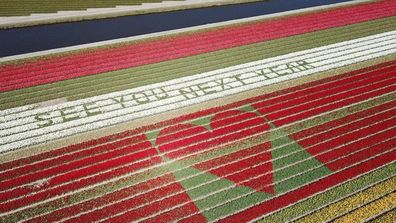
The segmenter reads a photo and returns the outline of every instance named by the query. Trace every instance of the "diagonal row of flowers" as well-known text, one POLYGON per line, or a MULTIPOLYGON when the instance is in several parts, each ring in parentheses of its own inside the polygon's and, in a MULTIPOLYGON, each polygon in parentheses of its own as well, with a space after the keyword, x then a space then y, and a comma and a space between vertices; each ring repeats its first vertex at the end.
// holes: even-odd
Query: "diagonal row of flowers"
MULTIPOLYGON (((311 163, 311 167, 305 166, 307 168, 323 166, 315 177, 310 179, 294 179, 297 181, 311 181, 320 178, 336 170, 330 161, 337 157, 351 153, 358 149, 353 147, 345 149, 345 151, 326 152, 322 155, 318 155, 327 150, 326 146, 310 148, 310 144, 316 144, 311 140, 306 140, 296 143, 301 137, 298 133, 289 136, 284 135, 288 140, 281 142, 255 140, 254 147, 247 143, 239 150, 218 157, 209 161, 198 162, 191 167, 201 171, 206 171, 220 178, 225 179, 234 183, 238 186, 242 186, 250 188, 257 192, 264 192, 270 195, 274 195, 279 192, 275 182, 280 181, 279 177, 274 177, 275 174, 273 168, 277 169, 279 166, 273 164, 272 159, 277 159, 279 155, 274 155, 272 148, 284 147, 292 141, 297 145, 293 148, 301 149, 306 157, 296 156, 297 160, 303 158, 304 160, 310 156, 311 163), (250 158, 243 157, 250 154, 250 158)), ((264 109, 257 109, 259 103, 246 107, 256 112, 237 110, 231 110, 218 113, 211 117, 209 127, 190 123, 184 124, 178 124, 162 129, 156 138, 157 151, 161 156, 166 156, 165 160, 170 159, 177 159, 183 161, 183 158, 194 153, 198 160, 200 156, 206 153, 201 151, 214 150, 227 148, 219 146, 230 142, 246 141, 253 136, 258 136, 268 132, 279 137, 275 125, 269 119, 276 121, 278 117, 271 115, 264 109)), ((333 131, 325 132, 321 135, 330 135, 335 133, 333 131)), ((349 128, 341 130, 345 135, 349 128)), ((319 130, 314 128, 309 130, 314 132, 319 130)), ((352 161, 347 161, 346 165, 352 164, 352 161)), ((359 122, 354 124, 355 126, 362 124, 359 122)), ((305 135, 308 132, 303 131, 305 135)), ((201 185, 206 182, 200 182, 201 185)), ((287 154, 287 150, 283 149, 287 154)), ((197 208, 200 208, 198 203, 197 208)))
MULTIPOLYGON (((156 146, 150 148, 148 136, 144 135, 145 141, 138 144, 148 148, 148 149, 133 159, 138 159, 151 158, 146 162, 135 165, 136 170, 140 168, 158 164, 166 159, 182 159, 192 154, 196 156, 204 155, 200 151, 216 150, 223 144, 246 139, 252 136, 269 131, 271 127, 264 117, 257 114, 258 113, 238 110, 230 110, 214 114, 210 119, 210 125, 209 129, 201 125, 187 124, 175 124, 160 131, 155 141, 156 146), (157 156, 162 156, 162 159, 157 156)), ((203 171, 208 171, 220 178, 224 178, 238 185, 242 185, 253 189, 254 190, 267 193, 273 195, 275 192, 273 184, 274 179, 272 171, 271 154, 270 150, 271 146, 271 142, 266 142, 247 148, 204 162, 199 162, 191 167, 203 171), (248 155, 260 154, 249 159, 240 159, 240 155, 246 155, 246 153, 251 153, 248 155), (247 180, 263 173, 266 174, 252 180, 247 180), (253 167, 255 164, 264 162, 264 165, 253 167), (219 168, 210 168, 213 166, 219 166, 219 168), (246 169, 246 171, 237 171, 241 169, 246 169), (223 165, 221 164, 233 163, 229 165, 223 165)), ((191 198, 186 190, 170 201, 175 202, 174 205, 187 202, 189 204, 177 212, 185 216, 199 212, 198 207, 193 202, 188 202, 191 198)), ((1 206, 1 211, 8 211, 9 208, 17 208, 26 205, 37 198, 30 199, 25 203, 23 197, 21 202, 14 202, 6 207, 1 206)), ((166 182, 173 182, 176 191, 183 191, 183 185, 178 182, 178 177, 171 173, 167 177, 166 182)), ((27 189, 32 192, 41 190, 55 183, 52 179, 47 185, 42 185, 32 188, 27 189)), ((162 190, 155 190, 146 195, 152 198, 159 198, 162 190)), ((113 166, 115 163, 111 162, 102 171, 113 166)), ((44 192, 44 196, 48 198, 52 194, 44 192)), ((98 215, 97 218, 100 219, 104 216, 98 215)), ((133 206, 140 206, 137 202, 133 206)), ((75 174, 84 174, 79 171, 75 174)), ((200 219, 202 220, 203 216, 199 214, 200 219)), ((6 199, 7 195, 1 198, 6 199)), ((180 161, 173 161, 176 163, 180 161)))
MULTIPOLYGON (((236 186, 228 189, 222 196, 219 190, 212 199, 226 200, 238 195, 238 187, 250 188, 252 194, 257 192, 258 200, 280 193, 286 188, 290 189, 298 185, 287 180, 291 185, 278 185, 274 182, 283 181, 279 178, 287 178, 287 174, 275 174, 274 169, 279 169, 280 165, 286 167, 288 162, 299 162, 295 159, 311 160, 305 163, 305 168, 316 168, 315 179, 332 172, 315 158, 316 153, 309 154, 287 135, 276 129, 275 125, 268 119, 267 115, 261 115, 254 105, 244 107, 248 111, 235 109, 217 113, 205 121, 194 124, 190 123, 176 124, 165 128, 160 131, 155 139, 157 153, 165 160, 171 160, 178 166, 184 166, 183 161, 188 159, 190 161, 196 159, 190 167, 204 174, 208 173, 217 177, 217 181, 224 181, 231 182, 236 186), (290 153, 299 155, 292 155, 293 158, 273 163, 272 159, 277 159, 290 153), (270 140, 263 140, 260 136, 269 134, 270 140), (272 148, 281 148, 276 152, 272 148)), ((203 177, 191 182, 197 186, 202 187, 202 190, 218 190, 211 187, 212 182, 203 177)), ((197 209, 207 209, 206 202, 199 198, 200 202, 195 203, 197 209)), ((196 193, 191 193, 189 184, 185 193, 193 200, 198 199, 196 193)), ((181 181, 180 186, 184 187, 185 182, 179 173, 174 172, 176 181, 181 181)), ((301 182, 308 180, 303 176, 298 176, 292 181, 301 182)), ((230 206, 226 212, 232 213, 239 210, 230 206)), ((241 208, 246 205, 248 206, 251 201, 243 199, 241 208)), ((219 215, 214 212, 209 215, 219 215)), ((212 220, 218 218, 211 216, 212 220)))
MULTIPOLYGON (((230 142, 236 142, 243 139, 248 139, 251 137, 267 131, 271 129, 269 122, 263 117, 254 112, 243 111, 239 110, 231 110, 215 114, 211 119, 208 128, 200 125, 190 124, 178 124, 165 128, 159 132, 156 141, 158 152, 171 159, 177 159, 189 156, 189 154, 196 154, 195 157, 205 154, 199 151, 210 151, 220 145, 230 142)), ((272 164, 271 162, 272 156, 270 150, 271 146, 271 142, 264 142, 249 148, 245 149, 218 157, 212 160, 195 164, 192 167, 202 171, 207 171, 214 175, 231 181, 238 185, 249 187, 257 191, 265 192, 271 194, 275 193, 273 182, 272 164), (249 159, 240 159, 240 157, 249 153, 252 154, 258 153, 260 154, 249 159), (254 177, 263 173, 267 173, 257 178, 254 177), (264 165, 254 166, 258 163, 264 163, 264 165), (238 171, 244 169, 246 171, 238 171), (246 180, 253 178, 253 180, 246 180)))

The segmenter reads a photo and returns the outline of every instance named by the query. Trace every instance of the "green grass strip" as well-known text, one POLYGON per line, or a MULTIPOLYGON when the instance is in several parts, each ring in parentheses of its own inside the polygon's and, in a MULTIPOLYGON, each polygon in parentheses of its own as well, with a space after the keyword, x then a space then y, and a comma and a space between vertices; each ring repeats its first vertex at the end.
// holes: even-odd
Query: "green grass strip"
MULTIPOLYGON (((18 211, 0 218, 0 222, 17 222, 45 213, 50 212, 69 205, 99 196, 116 191, 134 184, 156 178, 159 176, 169 173, 174 170, 173 164, 169 164, 158 168, 154 168, 141 174, 137 174, 133 176, 126 177, 118 181, 95 187, 91 189, 73 194, 68 198, 59 198, 55 200, 47 202, 37 206, 32 207, 22 211, 18 211)), ((281 128, 284 133, 288 135, 295 132, 314 126, 325 123, 332 120, 339 119, 348 115, 354 113, 382 104, 389 101, 396 100, 396 92, 385 96, 384 96, 346 108, 341 109, 303 122, 297 123, 287 127, 281 128)), ((256 139, 236 144, 233 146, 228 146, 224 149, 220 149, 197 156, 192 159, 182 161, 181 165, 190 166, 217 157, 232 153, 266 141, 272 141, 271 134, 264 134, 264 136, 260 136, 256 139)))
POLYGON ((277 223, 286 222, 299 217, 321 206, 327 205, 343 197, 345 197, 352 193, 356 193, 357 191, 361 190, 370 185, 381 181, 387 178, 392 176, 396 171, 396 166, 395 162, 381 168, 362 176, 335 187, 322 193, 303 201, 281 210, 271 215, 267 216, 258 222, 266 222, 277 223))
POLYGON ((327 45, 393 30, 396 28, 396 17, 392 17, 385 19, 377 20, 341 27, 309 33, 263 42, 232 48, 198 55, 194 56, 147 65, 88 76, 22 89, 0 93, 0 110, 60 98, 66 97, 70 100, 76 100, 117 91, 129 89, 183 77, 236 65, 273 57, 289 53, 327 45))

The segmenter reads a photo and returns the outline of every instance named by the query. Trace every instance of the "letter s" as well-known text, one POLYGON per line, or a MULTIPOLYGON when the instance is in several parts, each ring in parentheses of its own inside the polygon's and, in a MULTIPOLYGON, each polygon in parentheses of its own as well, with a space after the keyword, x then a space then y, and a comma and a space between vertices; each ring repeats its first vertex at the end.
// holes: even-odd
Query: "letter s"
POLYGON ((47 127, 53 125, 53 121, 49 118, 43 117, 44 116, 48 116, 51 114, 48 112, 44 112, 39 114, 34 117, 36 120, 42 122, 40 121, 44 121, 46 122, 42 124, 38 123, 38 125, 40 128, 47 127))

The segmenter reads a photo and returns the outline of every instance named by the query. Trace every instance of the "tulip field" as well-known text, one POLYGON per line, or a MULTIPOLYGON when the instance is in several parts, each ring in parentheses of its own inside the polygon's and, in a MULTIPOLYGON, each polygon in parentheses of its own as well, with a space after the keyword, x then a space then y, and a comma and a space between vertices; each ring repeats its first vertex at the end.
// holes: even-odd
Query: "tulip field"
MULTIPOLYGON (((88 0, 84 1, 76 0, 63 1, 41 0, 2 0, 0 3, 0 31, 5 29, 27 27, 48 24, 55 24, 82 21, 121 17, 120 20, 127 19, 131 16, 190 9, 205 8, 246 3, 261 2, 257 0, 110 0, 88 0)), ((138 26, 145 23, 145 21, 136 23, 138 26)), ((346 0, 331 0, 334 1, 348 1, 346 0)))
MULTIPOLYGON (((0 222, 311 222, 396 222, 396 0, 380 0, 363 2, 284 16, 277 16, 251 21, 236 21, 231 24, 180 32, 80 49, 44 52, 39 55, 27 55, 0 62, 0 222)), ((85 1, 81 8, 102 1, 85 1)))

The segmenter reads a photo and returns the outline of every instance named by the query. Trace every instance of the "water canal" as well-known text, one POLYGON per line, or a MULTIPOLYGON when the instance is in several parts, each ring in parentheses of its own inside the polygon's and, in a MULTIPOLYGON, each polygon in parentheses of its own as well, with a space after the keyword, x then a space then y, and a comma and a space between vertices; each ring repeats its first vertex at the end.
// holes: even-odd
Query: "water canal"
POLYGON ((330 4, 349 1, 349 0, 272 0, 251 3, 204 8, 142 15, 118 17, 116 18, 55 24, 3 30, 0 30, 0 57, 9 56, 76 45, 121 38, 188 27, 244 18, 281 12, 304 8, 330 4))

